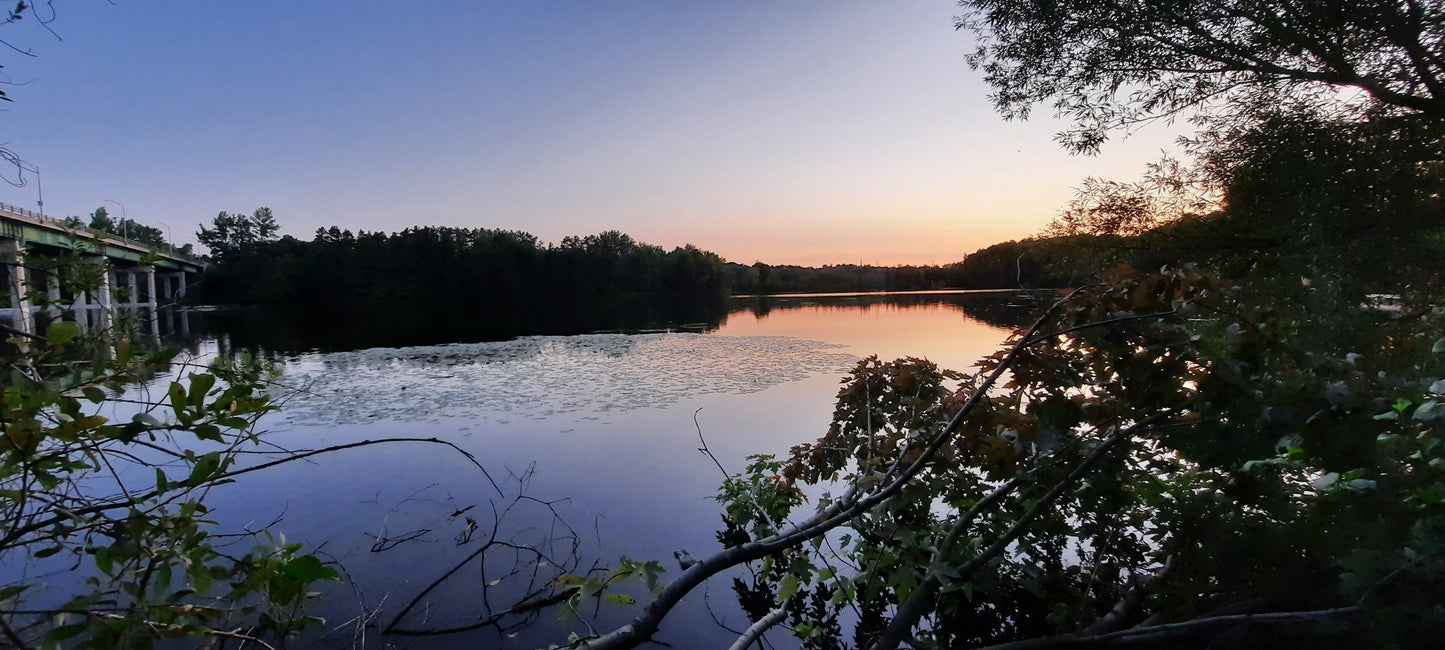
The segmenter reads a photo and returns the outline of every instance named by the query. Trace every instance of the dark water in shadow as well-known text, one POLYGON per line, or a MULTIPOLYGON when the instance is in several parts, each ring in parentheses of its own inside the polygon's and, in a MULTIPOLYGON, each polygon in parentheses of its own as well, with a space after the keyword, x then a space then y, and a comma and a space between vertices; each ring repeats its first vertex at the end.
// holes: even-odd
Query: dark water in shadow
POLYGON ((202 315, 202 329, 225 334, 233 347, 281 352, 353 350, 374 347, 397 347, 509 340, 518 336, 570 335, 607 331, 636 331, 659 328, 713 330, 727 320, 728 306, 725 297, 652 296, 624 295, 620 296, 540 296, 537 301, 520 304, 508 301, 447 303, 425 302, 412 304, 336 303, 269 305, 211 311, 202 315))
MULTIPOLYGON (((659 561, 675 577, 674 549, 687 548, 700 557, 717 551, 718 506, 711 500, 723 475, 699 450, 699 430, 725 469, 737 473, 751 453, 779 454, 825 432, 841 376, 862 356, 919 356, 960 370, 994 349, 1051 295, 986 292, 752 297, 697 305, 609 302, 588 315, 575 304, 545 304, 523 313, 491 305, 410 307, 404 314, 365 307, 316 306, 197 314, 190 330, 202 355, 240 348, 262 350, 285 365, 280 411, 264 420, 268 442, 297 450, 392 437, 438 438, 473 455, 481 469, 453 449, 434 443, 398 443, 364 447, 272 469, 211 493, 214 517, 229 530, 274 524, 290 540, 307 542, 344 567, 351 581, 326 586, 316 613, 328 618, 328 628, 304 641, 321 647, 534 648, 565 642, 568 632, 605 631, 629 620, 641 606, 594 602, 576 615, 562 608, 506 613, 559 572, 579 574, 594 566, 616 566, 619 557, 659 561), (380 635, 380 628, 396 619, 410 632, 461 631, 433 636, 380 635)), ((726 647, 736 637, 716 622, 738 629, 748 626, 724 575, 674 610, 658 638, 677 647, 726 647)), ((644 604, 650 598, 641 583, 617 586, 644 604)), ((781 630, 768 637, 780 647, 795 647, 781 630)))
POLYGON ((944 291, 883 294, 805 294, 774 296, 709 297, 640 295, 544 297, 532 303, 494 302, 394 304, 349 302, 222 307, 190 312, 187 333, 192 339, 220 338, 233 348, 283 353, 345 351, 377 347, 399 347, 501 341, 523 336, 562 336, 603 332, 693 331, 710 332, 725 326, 730 319, 746 314, 760 320, 775 312, 806 310, 942 309, 955 311, 969 319, 1000 327, 1026 326, 1030 312, 1047 305, 1051 292, 980 291, 970 292, 944 291))

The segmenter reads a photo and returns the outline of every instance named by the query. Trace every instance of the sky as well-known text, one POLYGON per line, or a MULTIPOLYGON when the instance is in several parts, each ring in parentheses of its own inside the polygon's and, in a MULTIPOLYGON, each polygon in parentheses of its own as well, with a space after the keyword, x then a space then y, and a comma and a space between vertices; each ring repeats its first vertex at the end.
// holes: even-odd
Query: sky
MULTIPOLYGON (((950 0, 734 2, 659 0, 382 3, 351 0, 166 2, 57 0, 51 35, 30 19, 0 27, 0 37, 34 56, 0 50, 11 101, 0 111, 0 142, 39 169, 46 214, 84 216, 98 207, 162 229, 181 244, 218 214, 270 207, 285 233, 309 240, 318 226, 391 232, 418 225, 519 229, 549 241, 615 229, 666 248, 692 243, 736 262, 914 264, 948 263, 989 244, 1034 235, 1052 219, 1086 175, 1131 180, 1178 135, 1163 125, 1107 145, 1099 157, 1070 156, 1051 137, 1064 126, 1042 109, 1028 122, 1005 122, 993 111, 982 75, 964 62, 973 40, 952 25, 958 9, 950 0)), ((0 201, 34 210, 40 197, 33 177, 24 189, 0 184, 0 201)))

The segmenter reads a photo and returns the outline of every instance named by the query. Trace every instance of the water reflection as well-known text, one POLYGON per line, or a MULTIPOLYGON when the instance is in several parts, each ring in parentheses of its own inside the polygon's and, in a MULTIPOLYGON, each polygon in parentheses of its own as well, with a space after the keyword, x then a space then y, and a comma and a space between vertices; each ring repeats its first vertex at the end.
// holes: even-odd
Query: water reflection
POLYGON ((800 294, 774 296, 764 295, 735 298, 734 312, 739 310, 737 303, 748 302, 747 309, 758 319, 764 318, 776 310, 854 310, 893 309, 904 310, 928 307, 939 307, 955 311, 967 318, 1003 328, 1027 326, 1030 311, 1045 308, 1057 296, 1051 291, 1016 291, 1010 290, 986 291, 926 291, 902 293, 800 294))
MULTIPOLYGON (((547 502, 513 510, 500 525, 501 536, 535 548, 549 539, 565 545, 521 560, 544 569, 615 566, 620 556, 665 562, 674 577, 673 549, 688 548, 700 557, 718 551, 715 494, 722 474, 697 449, 699 432, 728 471, 739 471, 750 453, 784 454, 791 445, 816 439, 827 427, 839 381, 854 360, 865 355, 926 357, 959 369, 991 351, 1047 297, 1013 293, 744 297, 698 310, 652 306, 624 315, 616 304, 603 314, 524 329, 538 314, 457 307, 427 311, 441 321, 341 309, 326 314, 247 312, 207 315, 205 324, 226 345, 269 350, 285 362, 287 383, 302 387, 266 422, 269 442, 295 449, 403 436, 436 438, 456 444, 478 459, 505 487, 502 496, 464 458, 436 444, 394 444, 354 449, 310 464, 291 464, 213 492, 214 517, 233 528, 275 520, 289 539, 310 542, 341 563, 354 583, 333 586, 317 612, 333 621, 327 632, 307 641, 337 647, 544 647, 586 627, 575 617, 560 619, 557 608, 519 611, 530 625, 512 628, 513 618, 479 629, 417 639, 378 632, 392 620, 411 632, 472 627, 538 593, 537 585, 520 573, 493 584, 517 558, 475 554, 498 526, 488 523, 520 494, 547 502), (598 333, 603 330, 679 329, 688 324, 692 332, 598 333), (571 527, 559 535, 555 520, 571 527)), ((678 647, 725 647, 737 636, 716 625, 714 616, 738 629, 748 625, 723 578, 708 598, 690 596, 668 619, 659 638, 678 647)), ((582 614, 593 628, 607 629, 636 615, 635 607, 595 602, 582 614)), ((641 585, 623 585, 639 601, 649 597, 641 585)))
POLYGON ((249 307, 207 313, 207 329, 225 333, 231 346, 280 352, 353 350, 371 347, 399 347, 506 340, 528 335, 569 335, 608 331, 638 331, 652 329, 679 329, 704 332, 721 326, 728 314, 724 297, 634 296, 542 296, 527 304, 506 301, 450 303, 345 303, 249 307))

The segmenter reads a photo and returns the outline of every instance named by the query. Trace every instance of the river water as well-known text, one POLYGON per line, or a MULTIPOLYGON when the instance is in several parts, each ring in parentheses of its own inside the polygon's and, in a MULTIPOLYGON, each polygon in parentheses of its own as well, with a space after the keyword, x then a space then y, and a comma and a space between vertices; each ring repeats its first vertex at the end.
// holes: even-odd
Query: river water
MULTIPOLYGON (((679 572, 672 552, 683 547, 700 557, 718 551, 719 507, 711 500, 724 474, 699 450, 701 436, 724 469, 738 473, 751 453, 784 455, 791 446, 815 439, 826 430, 840 379, 866 355, 925 357, 947 367, 964 370, 997 346, 1049 296, 1008 292, 934 292, 886 295, 830 295, 732 299, 691 309, 661 309, 557 325, 554 319, 446 311, 444 328, 380 325, 364 312, 207 314, 193 329, 201 355, 245 347, 273 356, 285 369, 275 393, 283 408, 262 420, 267 442, 296 450, 387 438, 433 438, 450 443, 398 442, 359 447, 267 470, 211 494, 215 518, 228 530, 270 527, 344 567, 348 580, 324 586, 324 599, 315 609, 328 626, 306 642, 323 646, 533 648, 564 642, 569 632, 605 631, 633 617, 641 605, 589 602, 575 614, 562 605, 533 611, 516 605, 556 575, 616 566, 620 557, 659 561, 671 576, 679 572), (395 622, 394 629, 424 636, 380 633, 395 622)), ((725 647, 747 623, 726 580, 718 580, 689 596, 665 623, 658 638, 679 647, 725 647)), ((645 604, 648 590, 640 580, 616 584, 616 590, 645 604)))

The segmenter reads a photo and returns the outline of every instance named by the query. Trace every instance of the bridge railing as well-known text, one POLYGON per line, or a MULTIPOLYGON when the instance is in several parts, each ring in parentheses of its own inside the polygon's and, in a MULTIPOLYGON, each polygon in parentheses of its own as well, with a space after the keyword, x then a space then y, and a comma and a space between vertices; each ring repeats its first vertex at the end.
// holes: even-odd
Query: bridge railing
MULTIPOLYGON (((16 206, 0 201, 0 211, 7 212, 48 224, 60 229, 77 231, 87 233, 93 237, 114 239, 116 234, 92 228, 87 226, 55 218, 41 213, 16 206)), ((172 244, 169 251, 163 251, 174 257, 200 265, 204 265, 203 261, 198 257, 180 252, 172 244)), ((156 247, 143 243, 124 240, 127 244, 149 249, 155 249, 156 247)))

